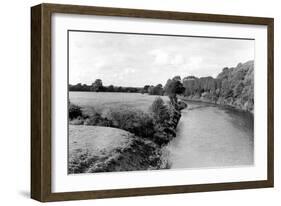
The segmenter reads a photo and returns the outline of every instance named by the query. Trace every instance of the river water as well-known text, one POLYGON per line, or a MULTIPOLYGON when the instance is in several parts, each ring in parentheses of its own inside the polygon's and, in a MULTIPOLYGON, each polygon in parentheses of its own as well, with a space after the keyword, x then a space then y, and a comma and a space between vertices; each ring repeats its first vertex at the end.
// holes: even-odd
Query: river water
POLYGON ((212 104, 187 101, 188 107, 182 111, 182 115, 177 130, 177 137, 168 144, 166 148, 169 162, 172 168, 195 168, 218 167, 241 166, 254 164, 254 131, 253 124, 254 120, 252 114, 245 112, 238 111, 233 109, 223 107, 212 104))

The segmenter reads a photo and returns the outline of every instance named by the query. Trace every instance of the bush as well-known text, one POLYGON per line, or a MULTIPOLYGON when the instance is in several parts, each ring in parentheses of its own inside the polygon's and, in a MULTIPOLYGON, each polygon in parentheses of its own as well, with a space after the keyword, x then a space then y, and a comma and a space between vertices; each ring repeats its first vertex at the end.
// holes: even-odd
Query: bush
POLYGON ((112 122, 106 118, 103 118, 101 114, 97 113, 94 113, 84 121, 84 125, 102 126, 106 126, 108 127, 112 125, 112 122))
POLYGON ((186 108, 187 106, 187 104, 186 103, 182 101, 178 101, 177 105, 178 103, 178 110, 181 110, 186 108))
POLYGON ((79 117, 76 118, 69 121, 69 124, 74 125, 83 125, 84 123, 84 119, 79 116, 79 117))
POLYGON ((98 113, 92 113, 94 114, 90 114, 92 115, 86 119, 84 123, 86 125, 96 125, 103 120, 100 114, 98 113))
POLYGON ((127 109, 121 108, 117 108, 119 109, 113 109, 109 110, 107 114, 107 118, 112 122, 112 126, 118 128, 128 131, 140 137, 150 137, 153 135, 154 131, 154 126, 152 117, 150 115, 139 110, 135 110, 126 108, 127 109))
POLYGON ((80 117, 82 117, 82 112, 80 107, 76 105, 70 103, 69 106, 69 116, 70 120, 80 117))
POLYGON ((171 128, 164 126, 166 127, 164 127, 159 124, 156 124, 154 130, 155 128, 155 134, 153 136, 153 141, 157 144, 161 146, 168 143, 171 139, 175 137, 173 133, 170 132, 172 131, 166 131, 170 129, 171 128))
POLYGON ((150 110, 156 123, 158 124, 162 124, 166 122, 167 121, 169 121, 170 117, 169 111, 167 106, 164 103, 163 99, 159 97, 155 99, 150 108, 150 110))

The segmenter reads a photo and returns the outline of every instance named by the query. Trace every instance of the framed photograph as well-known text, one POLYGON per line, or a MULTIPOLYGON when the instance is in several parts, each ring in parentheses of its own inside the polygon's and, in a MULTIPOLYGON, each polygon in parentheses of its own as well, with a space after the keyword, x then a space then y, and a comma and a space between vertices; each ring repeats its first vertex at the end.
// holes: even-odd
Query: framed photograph
POLYGON ((273 112, 274 108, 273 75, 273 18, 175 12, 51 4, 41 4, 31 8, 31 172, 31 197, 42 202, 146 195, 213 191, 273 187, 274 172, 273 163, 274 146, 273 141, 273 112))

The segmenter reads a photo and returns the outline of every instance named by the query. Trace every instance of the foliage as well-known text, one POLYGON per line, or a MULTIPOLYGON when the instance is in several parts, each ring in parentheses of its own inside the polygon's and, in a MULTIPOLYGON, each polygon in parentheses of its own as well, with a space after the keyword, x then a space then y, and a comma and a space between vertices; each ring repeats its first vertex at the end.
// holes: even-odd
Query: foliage
MULTIPOLYGON (((87 108, 83 108, 83 114, 80 112, 80 114, 76 116, 68 123, 78 125, 84 124, 85 125, 100 126, 113 127, 117 128, 122 129, 131 133, 138 137, 145 138, 153 141, 159 145, 167 144, 172 138, 176 136, 175 129, 180 118, 180 111, 176 109, 175 105, 169 104, 165 104, 162 98, 156 97, 149 109, 149 112, 144 112, 140 110, 135 109, 131 109, 128 107, 112 107, 105 110, 101 113, 93 107, 87 108)), ((70 108, 79 108, 79 112, 81 108, 77 106, 70 104, 73 106, 70 108)))
POLYGON ((147 93, 151 95, 163 95, 164 93, 164 89, 162 85, 163 84, 157 84, 156 86, 150 85, 146 85, 142 88, 136 87, 126 87, 110 85, 108 86, 104 86, 101 79, 97 79, 92 85, 88 85, 79 83, 75 85, 69 85, 69 91, 84 91, 103 92, 114 92, 133 93, 147 93))
POLYGON ((175 76, 173 79, 169 79, 166 84, 164 88, 165 92, 166 95, 169 96, 170 99, 172 104, 175 106, 177 105, 177 94, 181 94, 183 93, 185 89, 182 84, 181 79, 179 76, 175 76))
POLYGON ((138 136, 143 137, 150 137, 153 133, 153 120, 151 116, 150 115, 139 110, 130 109, 126 108, 127 109, 121 108, 118 108, 114 109, 108 110, 107 117, 112 123, 112 126, 118 128, 128 131, 138 136))
POLYGON ((150 85, 145 85, 141 91, 141 93, 148 93, 148 89, 150 88, 150 85))
POLYGON ((156 123, 160 123, 161 124, 170 119, 169 111, 162 98, 159 97, 155 99, 150 108, 150 110, 156 123))
POLYGON ((84 118, 83 118, 79 116, 79 117, 73 119, 69 121, 69 124, 74 125, 83 125, 84 123, 84 118))
POLYGON ((79 83, 75 85, 69 85, 69 91, 82 91, 105 92, 113 92, 138 93, 142 92, 142 88, 134 87, 124 87, 111 85, 107 86, 103 86, 102 83, 103 82, 99 79, 92 84, 93 85, 88 85, 79 83))
POLYGON ((234 97, 238 97, 242 92, 244 88, 244 84, 241 82, 239 82, 239 83, 235 85, 234 90, 234 97))
POLYGON ((100 92, 104 90, 103 87, 102 80, 100 79, 96 79, 94 83, 92 83, 91 90, 91 91, 100 92))
POLYGON ((109 85, 106 90, 108 92, 114 92, 114 86, 113 85, 109 85))
POLYGON ((175 76, 177 77, 174 77, 171 81, 171 79, 168 80, 165 86, 165 93, 169 96, 173 96, 177 94, 181 94, 184 90, 184 88, 181 82, 179 77, 175 76))
POLYGON ((106 118, 102 117, 103 116, 99 113, 95 112, 96 113, 92 113, 87 119, 85 119, 84 123, 85 125, 100 126, 106 126, 110 127, 112 124, 112 122, 106 118))
POLYGON ((69 119, 71 120, 75 118, 82 117, 83 115, 82 116, 82 111, 80 107, 76 105, 70 103, 69 106, 69 119))
POLYGON ((155 86, 150 86, 147 91, 149 91, 147 92, 151 95, 161 95, 162 96, 164 92, 162 84, 159 84, 155 86))
POLYGON ((213 101, 218 101, 223 104, 226 103, 232 105, 234 105, 247 110, 253 110, 254 102, 254 61, 249 61, 243 64, 239 63, 236 67, 230 68, 225 67, 221 73, 216 78, 208 77, 199 78, 192 76, 185 77, 183 80, 183 85, 185 89, 184 95, 193 97, 202 98, 213 101))

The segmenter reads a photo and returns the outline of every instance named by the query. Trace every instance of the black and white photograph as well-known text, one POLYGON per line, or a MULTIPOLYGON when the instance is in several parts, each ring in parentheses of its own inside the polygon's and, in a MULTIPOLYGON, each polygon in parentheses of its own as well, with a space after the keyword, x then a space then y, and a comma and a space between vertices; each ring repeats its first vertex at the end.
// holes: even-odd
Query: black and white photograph
POLYGON ((254 81, 255 39, 241 38, 155 34, 75 30, 68 30, 68 106, 68 174, 133 171, 223 168, 253 166, 255 162, 254 147, 255 140, 254 131, 254 81))

